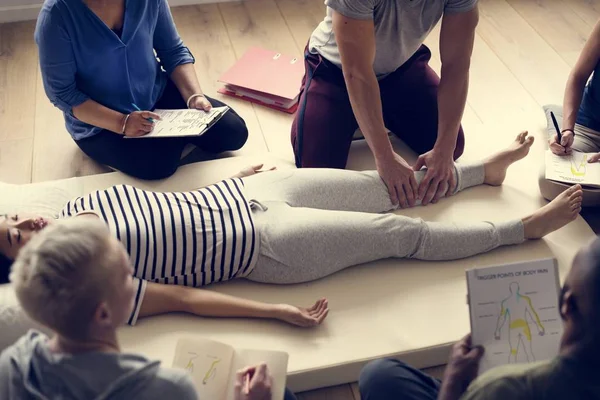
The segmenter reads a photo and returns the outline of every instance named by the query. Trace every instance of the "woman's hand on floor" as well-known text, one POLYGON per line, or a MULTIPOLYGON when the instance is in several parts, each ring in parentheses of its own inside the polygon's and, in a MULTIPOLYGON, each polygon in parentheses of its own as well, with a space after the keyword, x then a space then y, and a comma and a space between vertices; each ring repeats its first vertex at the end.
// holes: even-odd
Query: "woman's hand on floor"
POLYGON ((242 178, 247 177, 258 174, 264 172, 272 171, 276 170, 276 167, 271 167, 270 169, 264 170, 262 169, 264 165, 265 164, 256 164, 247 167, 241 170, 241 171, 232 177, 237 178, 242 178))
POLYGON ((600 152, 597 153, 593 155, 588 159, 588 163, 596 163, 600 162, 600 152))
POLYGON ((320 325, 327 316, 329 311, 327 299, 320 299, 311 308, 305 308, 284 304, 276 306, 276 313, 275 318, 293 325, 301 327, 312 327, 320 325))

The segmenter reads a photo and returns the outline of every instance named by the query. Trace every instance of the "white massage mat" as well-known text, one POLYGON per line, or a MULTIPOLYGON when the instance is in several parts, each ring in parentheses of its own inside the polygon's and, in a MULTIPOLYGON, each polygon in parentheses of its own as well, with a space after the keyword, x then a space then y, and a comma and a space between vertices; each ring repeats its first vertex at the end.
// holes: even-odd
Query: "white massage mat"
MULTIPOLYGON (((412 260, 387 260, 352 268, 317 282, 290 286, 264 285, 241 281, 212 286, 213 290, 261 301, 307 305, 322 297, 329 298, 331 312, 324 324, 316 329, 299 329, 274 321, 204 319, 186 315, 172 315, 140 320, 137 327, 121 329, 120 335, 124 348, 171 364, 176 341, 183 334, 201 335, 245 348, 261 348, 287 351, 290 355, 288 384, 295 392, 355 381, 361 368, 367 361, 386 356, 399 357, 419 367, 435 366, 446 362, 449 345, 469 331, 469 326, 464 269, 548 257, 558 257, 562 275, 566 272, 578 248, 593 237, 592 230, 579 216, 573 223, 542 240, 505 248, 464 260, 451 262, 424 262, 412 260)), ((503 220, 521 217, 547 203, 539 196, 536 179, 541 152, 536 146, 529 157, 511 168, 505 185, 499 188, 483 186, 471 189, 433 206, 415 208, 401 213, 406 215, 439 221, 456 221, 503 220)), ((266 161, 259 157, 252 159, 237 157, 183 167, 172 180, 140 185, 155 190, 184 190, 207 184, 228 176, 253 161, 266 161)), ((128 180, 118 174, 82 178, 85 192, 128 180)), ((356 169, 373 168, 364 142, 356 142, 349 164, 356 169)), ((478 143, 478 149, 485 155, 508 144, 505 139, 494 147, 494 143, 478 143)), ((290 161, 267 161, 282 168, 294 167, 290 161)), ((465 161, 481 158, 476 154, 465 154, 465 161)))
MULTIPOLYGON (((468 268, 549 257, 558 258, 562 276, 566 273, 578 248, 594 236, 589 226, 580 218, 543 240, 505 248, 464 260, 451 262, 425 262, 410 260, 387 260, 352 268, 319 281, 291 286, 270 286, 241 281, 212 286, 212 290, 267 302, 309 305, 322 296, 329 298, 331 313, 323 325, 315 329, 299 329, 275 321, 235 319, 207 319, 184 315, 170 315, 140 320, 136 327, 125 327, 119 332, 124 351, 137 352, 162 361, 168 366, 172 363, 176 341, 183 335, 198 335, 218 340, 243 348, 283 350, 290 354, 288 384, 295 392, 355 381, 362 366, 368 361, 387 356, 398 357, 418 367, 429 367, 446 363, 449 345, 469 331, 469 324, 464 270, 468 268)), ((483 186, 471 189, 436 205, 411 209, 402 214, 436 221, 456 221, 503 220, 521 217, 546 203, 539 194, 536 180, 543 149, 538 144, 529 157, 512 168, 503 187, 497 188, 483 186)), ((293 162, 259 157, 237 157, 183 166, 174 177, 162 182, 139 182, 116 173, 78 178, 82 183, 84 193, 121 183, 130 183, 144 188, 161 191, 188 190, 208 184, 231 175, 252 162, 268 162, 282 168, 293 168, 293 162)), ((477 149, 480 153, 465 153, 464 161, 477 159, 507 145, 506 136, 499 138, 488 136, 469 142, 469 148, 477 149)), ((367 169, 373 166, 364 142, 354 142, 349 167, 357 169, 367 169)))

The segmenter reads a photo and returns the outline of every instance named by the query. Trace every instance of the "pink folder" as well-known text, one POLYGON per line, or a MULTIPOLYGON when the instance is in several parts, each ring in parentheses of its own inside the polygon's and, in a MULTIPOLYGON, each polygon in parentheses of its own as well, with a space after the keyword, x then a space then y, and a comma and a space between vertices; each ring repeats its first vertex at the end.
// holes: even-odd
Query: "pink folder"
POLYGON ((235 96, 259 104, 282 111, 292 113, 297 109, 297 102, 304 73, 304 67, 302 58, 296 58, 260 48, 254 47, 248 50, 236 63, 233 67, 224 73, 218 80, 226 85, 219 92, 228 95, 235 96))

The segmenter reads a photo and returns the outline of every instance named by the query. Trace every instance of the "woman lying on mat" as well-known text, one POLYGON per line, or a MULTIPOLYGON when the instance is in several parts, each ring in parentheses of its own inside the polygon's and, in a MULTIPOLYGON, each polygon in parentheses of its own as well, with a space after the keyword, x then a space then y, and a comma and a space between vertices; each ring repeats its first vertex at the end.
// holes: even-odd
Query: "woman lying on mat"
MULTIPOLYGON (((549 105, 544 107, 547 120, 547 130, 549 138, 549 148, 555 154, 561 156, 569 156, 573 150, 586 153, 596 153, 587 159, 587 163, 596 163, 600 161, 600 22, 598 22, 593 31, 568 79, 564 95, 563 106, 549 105), (561 140, 559 141, 557 132, 551 117, 551 113, 555 114, 561 133, 561 140)), ((540 186, 544 197, 551 199, 568 185, 545 180, 545 175, 540 181, 540 186)), ((596 206, 600 204, 600 191, 584 188, 584 205, 596 206)))
POLYGON ((39 16, 35 36, 39 49, 39 57, 45 91, 51 102, 63 112, 67 129, 81 150, 96 161, 141 179, 161 179, 172 175, 178 167, 184 146, 191 143, 212 154, 241 148, 246 141, 248 132, 244 120, 233 111, 228 112, 204 135, 197 137, 132 140, 125 138, 142 136, 153 130, 153 120, 159 116, 147 110, 162 109, 194 109, 205 110, 224 104, 203 94, 194 67, 194 58, 179 36, 173 21, 167 0, 138 1, 114 0, 46 0, 39 16))
MULTIPOLYGON (((460 224, 428 222, 393 214, 381 214, 394 209, 385 185, 375 171, 365 172, 323 169, 284 170, 257 174, 258 166, 241 172, 238 176, 198 190, 181 193, 156 193, 121 185, 92 193, 69 202, 58 218, 99 218, 107 224, 111 232, 127 248, 134 271, 135 305, 128 322, 133 325, 139 317, 169 312, 182 311, 202 316, 275 318, 300 326, 317 325, 324 319, 328 310, 327 301, 320 300, 309 308, 257 303, 194 288, 237 278, 272 284, 293 284, 319 279, 351 266, 389 257, 429 260, 453 260, 489 251, 499 246, 523 243, 526 239, 538 239, 572 221, 580 211, 581 189, 575 186, 533 214, 520 219, 498 223, 485 222, 460 224)), ((533 141, 526 132, 519 135, 511 146, 483 162, 471 165, 455 164, 455 192, 481 184, 502 185, 508 166, 527 155, 533 141)), ((7 215, 0 222, 0 250, 7 260, 14 260, 22 246, 39 231, 55 221, 21 215, 7 215)), ((425 171, 416 172, 418 181, 425 171)))

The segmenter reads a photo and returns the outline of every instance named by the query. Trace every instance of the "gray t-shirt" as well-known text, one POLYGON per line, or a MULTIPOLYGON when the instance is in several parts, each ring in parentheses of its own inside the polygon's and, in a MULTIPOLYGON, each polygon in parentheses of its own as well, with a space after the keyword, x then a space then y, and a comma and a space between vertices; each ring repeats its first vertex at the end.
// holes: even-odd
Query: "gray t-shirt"
POLYGON ((444 13, 458 13, 470 11, 476 6, 478 0, 324 0, 327 7, 327 15, 315 30, 310 38, 309 49, 314 54, 318 53, 326 59, 341 68, 341 63, 339 51, 333 31, 332 20, 333 10, 349 18, 374 21, 376 41, 376 53, 374 65, 374 70, 377 76, 381 78, 399 68, 417 51, 431 31, 439 21, 444 13))
POLYGON ((141 356, 129 354, 89 352, 75 355, 57 354, 50 352, 47 344, 48 336, 32 330, 0 354, 0 399, 39 400, 61 399, 66 400, 126 400, 130 399, 161 400, 173 399, 184 400, 197 400, 197 396, 195 388, 187 371, 161 368, 159 362, 152 362, 141 356))
POLYGON ((570 359, 562 357, 558 357, 552 360, 526 364, 512 364, 492 369, 473 382, 460 400, 577 400, 600 399, 600 384, 595 366, 583 363, 575 359, 570 359))

